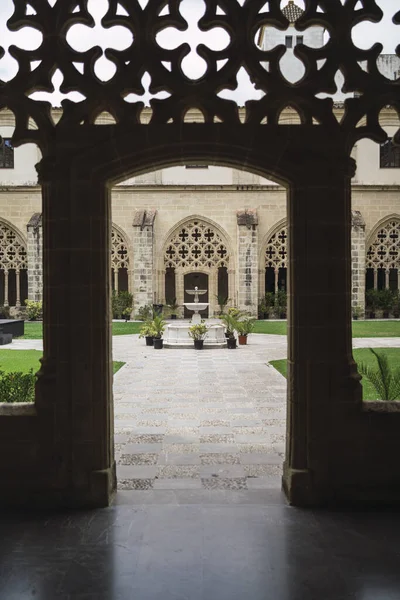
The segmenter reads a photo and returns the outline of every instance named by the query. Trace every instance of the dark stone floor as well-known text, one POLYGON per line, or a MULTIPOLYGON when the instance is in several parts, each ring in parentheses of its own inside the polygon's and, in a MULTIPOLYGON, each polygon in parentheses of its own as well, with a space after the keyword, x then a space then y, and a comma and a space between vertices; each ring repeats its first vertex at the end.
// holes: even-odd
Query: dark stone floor
POLYGON ((279 491, 271 492, 267 504, 190 504, 182 505, 161 504, 131 505, 124 499, 110 509, 63 513, 1 514, 0 519, 0 600, 307 600, 398 600, 400 596, 400 515, 391 513, 337 513, 296 509, 287 506, 279 491))

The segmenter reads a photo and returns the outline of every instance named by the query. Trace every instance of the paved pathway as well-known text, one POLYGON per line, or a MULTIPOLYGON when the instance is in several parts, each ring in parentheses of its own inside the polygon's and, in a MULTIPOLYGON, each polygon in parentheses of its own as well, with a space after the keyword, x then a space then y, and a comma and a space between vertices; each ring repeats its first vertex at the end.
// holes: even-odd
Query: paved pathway
POLYGON ((165 349, 160 351, 149 348, 136 336, 122 336, 114 339, 114 359, 124 359, 127 363, 116 376, 114 382, 117 470, 120 489, 141 490, 237 490, 279 488, 285 440, 286 381, 274 368, 268 365, 269 360, 286 356, 286 337, 249 335, 249 344, 235 350, 219 349, 165 349))
MULTIPOLYGON (((249 335, 249 344, 235 350, 219 349, 170 349, 156 350, 147 347, 137 335, 113 337, 113 358, 127 363, 114 377, 115 434, 119 501, 140 502, 245 502, 260 501, 260 494, 276 493, 280 486, 285 440, 286 398, 286 380, 268 363, 272 360, 287 357, 287 337, 282 335, 249 335)), ((352 340, 354 347, 400 347, 400 338, 360 338, 352 340)), ((42 340, 14 340, 13 349, 42 349, 42 340)))

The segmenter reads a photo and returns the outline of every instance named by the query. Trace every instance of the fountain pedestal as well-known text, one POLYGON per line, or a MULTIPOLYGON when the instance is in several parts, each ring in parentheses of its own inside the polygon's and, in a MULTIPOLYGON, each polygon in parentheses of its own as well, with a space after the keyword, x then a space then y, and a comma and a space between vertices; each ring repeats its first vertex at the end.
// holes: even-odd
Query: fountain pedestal
MULTIPOLYGON (((167 325, 163 338, 165 348, 193 348, 193 340, 189 335, 189 329, 193 323, 171 323, 167 325)), ((208 327, 209 327, 207 335, 204 341, 204 348, 221 348, 226 347, 225 327, 218 323, 207 323, 208 327)))

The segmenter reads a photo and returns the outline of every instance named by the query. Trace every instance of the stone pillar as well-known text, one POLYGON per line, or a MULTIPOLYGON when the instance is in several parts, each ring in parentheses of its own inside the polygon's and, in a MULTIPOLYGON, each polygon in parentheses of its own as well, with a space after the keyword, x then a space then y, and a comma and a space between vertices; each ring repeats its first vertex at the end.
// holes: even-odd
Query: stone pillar
POLYGON ((153 268, 154 223, 156 215, 156 210, 139 210, 135 212, 133 223, 133 300, 136 314, 139 308, 153 303, 153 268))
POLYGON ((351 304, 351 164, 344 152, 338 156, 326 157, 320 163, 315 161, 315 155, 302 165, 302 172, 297 174, 289 188, 288 205, 289 264, 288 275, 289 308, 288 341, 288 432, 286 458, 284 468, 283 485, 291 503, 298 505, 322 504, 326 498, 334 498, 336 489, 340 489, 341 466, 352 441, 352 417, 361 408, 361 388, 352 354, 351 304))
POLYGON ((37 302, 42 301, 43 295, 43 260, 42 247, 43 243, 42 234, 42 213, 34 213, 27 225, 27 255, 28 277, 28 299, 37 302))
POLYGON ((257 317, 258 305, 258 218, 256 210, 247 210, 237 212, 238 238, 238 279, 237 283, 238 287, 238 307, 242 310, 244 310, 257 317))
POLYGON ((351 246, 352 268, 352 308, 360 307, 364 316, 365 310, 365 289, 366 267, 365 229, 365 222, 360 211, 353 210, 352 215, 351 246))
POLYGON ((36 406, 43 429, 43 436, 52 437, 50 456, 49 449, 43 445, 43 465, 51 460, 54 471, 51 475, 52 494, 58 493, 63 504, 72 505, 107 506, 116 487, 113 441, 113 427, 111 321, 111 247, 111 211, 110 190, 97 174, 92 176, 89 168, 81 159, 74 169, 60 150, 60 155, 42 161, 38 167, 43 199, 43 274, 44 288, 43 305, 44 321, 43 336, 44 354, 36 388, 36 406))

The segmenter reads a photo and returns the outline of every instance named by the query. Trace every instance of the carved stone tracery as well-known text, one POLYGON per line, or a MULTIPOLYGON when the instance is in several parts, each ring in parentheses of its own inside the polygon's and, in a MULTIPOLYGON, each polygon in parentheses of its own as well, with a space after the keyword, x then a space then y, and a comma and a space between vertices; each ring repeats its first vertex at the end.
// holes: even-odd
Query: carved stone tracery
POLYGON ((14 270, 18 272, 22 269, 27 269, 27 253, 25 245, 22 239, 11 229, 4 223, 0 222, 0 269, 5 271, 14 270))
POLYGON ((269 240, 265 252, 265 268, 272 268, 276 270, 280 268, 287 268, 287 226, 279 228, 281 229, 274 234, 273 234, 269 240))
POLYGON ((195 270, 204 267, 210 268, 215 267, 226 267, 229 262, 229 254, 226 245, 218 231, 207 223, 196 219, 187 223, 174 234, 167 245, 164 257, 164 263, 166 267, 173 268, 185 268, 189 267, 195 270))
MULTIPOLYGON (((36 142, 45 152, 57 140, 67 137, 72 128, 87 127, 94 123, 101 112, 108 111, 119 125, 139 125, 144 102, 129 102, 124 99, 130 94, 144 95, 143 77, 147 72, 151 77, 150 93, 164 92, 168 97, 153 99, 151 124, 182 123, 188 109, 195 108, 202 112, 206 123, 222 122, 240 125, 237 103, 217 95, 222 91, 236 89, 238 72, 243 66, 253 82, 265 94, 259 99, 246 102, 246 122, 255 125, 268 121, 266 127, 277 125, 281 111, 288 105, 296 108, 303 124, 319 123, 336 133, 345 133, 350 145, 363 136, 370 136, 377 140, 385 140, 385 135, 379 123, 379 110, 390 104, 400 111, 399 82, 386 79, 377 68, 377 58, 382 50, 382 44, 376 44, 368 50, 361 50, 354 45, 351 35, 352 28, 366 20, 379 22, 383 14, 375 0, 313 0, 307 0, 305 11, 295 24, 301 32, 314 25, 324 26, 330 35, 329 43, 318 49, 301 45, 295 48, 295 54, 304 64, 306 71, 301 81, 294 86, 283 77, 279 64, 286 50, 282 44, 266 52, 256 46, 256 33, 265 25, 284 30, 290 25, 282 10, 280 0, 205 0, 205 13, 197 25, 204 33, 219 27, 228 33, 231 41, 224 50, 214 50, 201 43, 196 52, 207 64, 206 74, 198 80, 189 79, 182 70, 182 61, 191 51, 189 44, 185 43, 172 50, 165 49, 157 42, 157 34, 167 28, 185 32, 188 26, 180 11, 180 0, 149 0, 140 4, 138 0, 109 0, 109 8, 102 20, 103 28, 124 27, 132 34, 132 43, 125 50, 105 49, 104 56, 115 65, 116 73, 107 81, 102 81, 96 76, 95 65, 104 52, 98 45, 82 53, 74 49, 67 43, 67 34, 74 25, 79 24, 92 28, 96 23, 86 0, 19 0, 14 2, 14 13, 7 24, 13 32, 26 27, 39 31, 44 36, 37 50, 24 50, 12 45, 8 52, 19 62, 18 74, 8 82, 0 82, 0 108, 8 107, 16 116, 15 143, 36 142), (61 93, 78 92, 84 98, 76 102, 66 98, 63 102, 63 114, 57 125, 53 122, 50 103, 29 97, 36 91, 50 92, 54 91, 52 79, 56 70, 60 71, 63 78, 61 93), (345 78, 344 91, 358 95, 346 100, 343 120, 339 123, 334 115, 332 99, 316 97, 320 93, 330 94, 336 91, 335 76, 340 70, 345 78), (37 130, 29 129, 29 119, 37 125, 37 130), (366 119, 366 125, 356 127, 361 119, 366 119), (360 65, 361 61, 368 66, 366 72, 360 65)), ((398 24, 400 19, 398 13, 393 21, 398 24)))
POLYGON ((111 265, 113 270, 117 272, 121 268, 128 269, 129 267, 129 258, 127 246, 125 241, 120 233, 113 227, 111 237, 111 265))
POLYGON ((400 220, 390 219, 376 234, 374 240, 368 250, 367 255, 367 267, 375 270, 380 269, 387 271, 391 269, 395 269, 400 270, 400 220))

